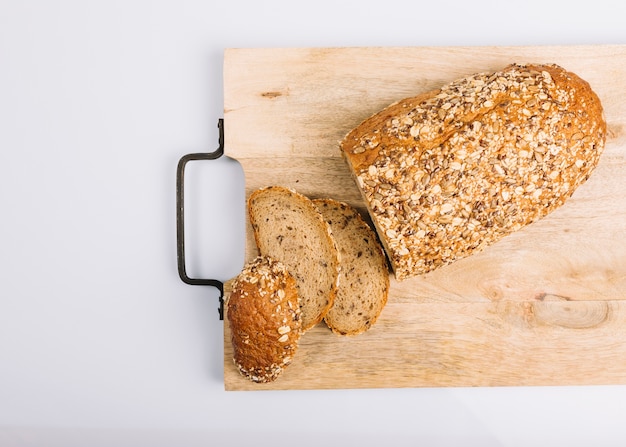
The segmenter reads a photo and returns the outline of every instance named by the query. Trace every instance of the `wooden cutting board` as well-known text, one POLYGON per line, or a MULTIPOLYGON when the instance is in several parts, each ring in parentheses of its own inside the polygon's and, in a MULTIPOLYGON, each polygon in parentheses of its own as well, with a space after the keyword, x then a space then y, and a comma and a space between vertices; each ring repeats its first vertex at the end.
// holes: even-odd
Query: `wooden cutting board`
MULTIPOLYGON (((421 277, 397 283, 392 276, 389 300, 377 323, 366 333, 351 338, 334 335, 322 323, 304 335, 292 363, 274 384, 255 384, 241 378, 233 364, 228 322, 224 321, 224 378, 226 390, 547 385, 626 384, 626 46, 542 46, 538 47, 486 47, 227 49, 224 58, 224 114, 226 155, 240 161, 245 174, 247 194, 260 187, 283 184, 313 198, 330 197, 353 205, 366 214, 364 205, 338 148, 338 141, 359 122, 394 101, 434 89, 457 78, 478 72, 498 70, 513 62, 557 63, 587 80, 602 100, 609 129, 606 150, 596 171, 562 208, 481 252, 421 277)), ((246 260, 252 259, 257 253, 248 223, 246 260)))

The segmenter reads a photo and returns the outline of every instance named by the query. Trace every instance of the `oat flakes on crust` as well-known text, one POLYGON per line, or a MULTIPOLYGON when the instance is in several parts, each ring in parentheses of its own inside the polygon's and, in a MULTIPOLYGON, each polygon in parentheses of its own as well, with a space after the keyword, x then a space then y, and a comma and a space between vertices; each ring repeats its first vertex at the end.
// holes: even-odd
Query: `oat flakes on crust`
POLYGON ((453 82, 438 90, 400 101, 368 119, 348 134, 340 146, 352 171, 399 280, 428 272, 478 251, 526 225, 543 217, 563 204, 589 176, 597 164, 604 147, 606 130, 601 102, 586 81, 556 65, 525 65, 513 64, 498 72, 477 74, 453 82))
POLYGON ((301 334, 301 317, 295 280, 283 264, 268 257, 259 256, 245 266, 233 283, 232 292, 227 301, 227 318, 230 325, 235 365, 243 376, 254 382, 270 382, 276 380, 291 362, 296 352, 301 334))

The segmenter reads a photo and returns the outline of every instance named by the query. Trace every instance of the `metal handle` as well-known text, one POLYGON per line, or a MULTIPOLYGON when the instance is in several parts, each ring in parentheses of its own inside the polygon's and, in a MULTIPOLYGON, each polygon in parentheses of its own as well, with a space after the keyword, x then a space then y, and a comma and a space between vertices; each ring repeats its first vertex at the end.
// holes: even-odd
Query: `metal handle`
POLYGON ((185 249, 185 242, 184 233, 185 229, 184 218, 184 181, 185 167, 189 161, 204 160, 213 160, 221 157, 224 153, 224 130, 223 119, 218 119, 219 139, 219 148, 213 152, 207 153, 194 153, 183 156, 178 162, 176 180, 176 203, 177 250, 178 272, 181 280, 187 284, 192 285, 206 285, 216 287, 220 293, 218 310, 220 320, 224 319, 224 287, 221 281, 213 279, 190 278, 186 272, 185 249))

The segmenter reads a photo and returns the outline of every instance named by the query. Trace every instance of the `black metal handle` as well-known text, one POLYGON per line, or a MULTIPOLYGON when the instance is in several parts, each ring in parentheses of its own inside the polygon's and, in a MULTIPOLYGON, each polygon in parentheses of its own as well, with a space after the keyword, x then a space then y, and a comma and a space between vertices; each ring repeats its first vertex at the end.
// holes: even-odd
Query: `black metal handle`
POLYGON ((184 218, 184 180, 185 168, 188 162, 200 160, 213 160, 221 157, 224 153, 224 130, 223 119, 218 119, 219 139, 219 148, 213 152, 207 153, 194 153, 183 156, 178 162, 176 180, 176 203, 177 250, 178 272, 181 280, 187 284, 192 285, 206 285, 216 287, 220 293, 219 300, 219 318, 223 321, 224 313, 224 287, 221 281, 213 279, 190 278, 186 272, 185 249, 185 242, 184 233, 185 229, 184 218))

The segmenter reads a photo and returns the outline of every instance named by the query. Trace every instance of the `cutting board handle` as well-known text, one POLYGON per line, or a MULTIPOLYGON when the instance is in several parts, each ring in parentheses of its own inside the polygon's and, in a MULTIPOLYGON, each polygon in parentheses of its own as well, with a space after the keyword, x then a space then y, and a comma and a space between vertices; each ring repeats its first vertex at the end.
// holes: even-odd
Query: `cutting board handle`
POLYGON ((213 279, 191 278, 186 274, 185 247, 185 240, 184 233, 185 229, 184 218, 184 176, 187 163, 191 161, 204 160, 214 160, 220 158, 224 153, 224 129, 223 118, 218 119, 219 139, 219 147, 214 152, 204 153, 193 153, 185 155, 180 159, 177 166, 176 181, 176 216, 177 238, 177 252, 178 272, 182 281, 190 285, 206 285, 216 287, 220 293, 219 298, 219 307, 218 309, 220 321, 224 319, 224 286, 221 281, 213 279))

